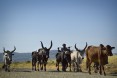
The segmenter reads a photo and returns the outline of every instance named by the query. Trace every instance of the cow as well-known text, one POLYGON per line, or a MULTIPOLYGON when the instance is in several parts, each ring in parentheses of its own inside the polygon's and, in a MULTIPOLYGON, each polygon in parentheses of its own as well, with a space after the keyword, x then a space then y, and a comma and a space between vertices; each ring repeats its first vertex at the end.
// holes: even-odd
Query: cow
POLYGON ((61 71, 59 69, 59 65, 61 62, 62 66, 62 71, 66 71, 66 70, 68 66, 68 62, 69 64, 70 70, 71 72, 71 58, 70 54, 71 54, 70 50, 65 51, 59 50, 59 47, 58 49, 58 53, 56 55, 56 63, 57 71, 61 71))
POLYGON ((33 51, 32 54, 32 70, 35 70, 36 72, 36 64, 38 60, 38 52, 37 51, 33 51))
POLYGON ((39 49, 38 52, 38 63, 37 68, 38 66, 38 72, 39 70, 39 63, 40 65, 40 70, 43 70, 43 65, 44 67, 44 71, 46 71, 46 66, 49 56, 50 49, 51 49, 53 44, 51 40, 51 44, 49 48, 44 47, 42 41, 40 41, 41 43, 41 47, 43 47, 39 49))
POLYGON ((80 64, 82 63, 82 61, 84 58, 85 49, 87 48, 87 43, 86 41, 86 45, 83 50, 79 50, 76 46, 76 43, 75 45, 75 46, 74 46, 76 50, 73 50, 71 54, 71 57, 72 69, 75 73, 75 71, 79 72, 77 71, 82 72, 80 64))
POLYGON ((14 47, 14 50, 10 51, 8 50, 6 51, 4 47, 3 49, 4 53, 3 54, 3 60, 4 64, 3 64, 2 68, 6 70, 5 71, 11 72, 10 71, 10 65, 12 62, 12 55, 15 55, 13 53, 16 49, 15 45, 14 47))
POLYGON ((102 71, 103 69, 103 73, 106 77, 105 69, 104 71, 104 65, 108 63, 108 56, 112 56, 113 54, 112 53, 112 49, 116 48, 114 47, 109 46, 111 45, 107 45, 105 48, 103 44, 100 44, 100 46, 89 46, 86 50, 86 66, 88 70, 89 74, 91 74, 91 70, 90 66, 92 62, 97 63, 99 63, 99 71, 100 75, 102 75, 102 71))

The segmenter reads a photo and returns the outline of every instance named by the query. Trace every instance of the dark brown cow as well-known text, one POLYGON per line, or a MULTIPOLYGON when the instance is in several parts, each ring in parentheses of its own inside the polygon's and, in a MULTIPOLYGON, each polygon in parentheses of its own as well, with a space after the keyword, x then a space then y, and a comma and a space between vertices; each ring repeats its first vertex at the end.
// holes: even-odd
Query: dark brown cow
POLYGON ((66 71, 66 70, 69 64, 70 71, 69 69, 70 72, 71 70, 71 55, 70 57, 71 52, 69 47, 67 48, 66 46, 66 51, 63 51, 59 50, 59 47, 58 49, 58 53, 56 55, 56 63, 57 71, 59 71, 59 63, 63 64, 62 65, 62 71, 66 71))
POLYGON ((43 69, 43 65, 44 67, 45 72, 46 70, 46 66, 49 56, 50 49, 51 49, 53 44, 51 40, 51 43, 49 48, 44 47, 42 41, 41 42, 42 49, 41 47, 38 51, 38 63, 37 68, 38 66, 38 72, 39 70, 39 63, 40 65, 40 69, 42 72, 43 69))
POLYGON ((33 51, 32 54, 32 70, 34 70, 34 68, 36 72, 36 65, 36 64, 38 60, 38 55, 37 57, 38 52, 37 51, 33 51))
POLYGON ((92 62, 97 63, 99 63, 99 70, 100 76, 102 73, 102 69, 105 76, 106 74, 104 69, 104 65, 108 63, 108 56, 112 56, 113 54, 112 53, 112 49, 116 48, 114 47, 109 46, 111 45, 107 45, 105 48, 101 43, 99 47, 93 46, 89 46, 86 50, 86 65, 89 70, 89 74, 91 74, 91 70, 90 66, 92 62))

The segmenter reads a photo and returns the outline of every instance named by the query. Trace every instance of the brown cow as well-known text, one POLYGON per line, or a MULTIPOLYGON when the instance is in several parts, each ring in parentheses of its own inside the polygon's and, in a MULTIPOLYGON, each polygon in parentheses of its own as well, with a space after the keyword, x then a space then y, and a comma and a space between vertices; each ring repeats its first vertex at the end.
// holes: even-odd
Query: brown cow
POLYGON ((104 69, 104 65, 108 63, 108 56, 112 56, 113 54, 112 53, 112 49, 116 48, 114 47, 109 46, 111 45, 107 45, 105 48, 101 43, 99 47, 93 46, 89 46, 86 50, 86 65, 89 70, 89 74, 91 74, 91 70, 90 66, 92 62, 97 63, 99 63, 99 69, 100 67, 99 72, 101 76, 102 73, 102 69, 105 76, 106 74, 104 69))

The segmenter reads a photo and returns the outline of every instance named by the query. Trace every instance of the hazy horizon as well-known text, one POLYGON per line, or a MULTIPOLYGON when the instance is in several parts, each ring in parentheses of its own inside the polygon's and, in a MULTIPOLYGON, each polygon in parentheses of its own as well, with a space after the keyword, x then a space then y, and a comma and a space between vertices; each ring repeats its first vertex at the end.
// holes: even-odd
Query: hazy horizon
POLYGON ((57 49, 57 47, 61 47, 64 42, 68 45, 66 46, 72 46, 71 49, 74 49, 74 46, 77 42, 77 46, 79 49, 83 49, 86 44, 87 41, 88 45, 93 45, 98 46, 99 44, 110 45, 115 47, 114 51, 113 49, 114 54, 117 50, 117 0, 17 0, 0 0, 0 28, 0 52, 3 52, 3 47, 5 47, 7 51, 8 50, 13 50, 13 49, 15 45, 17 49, 16 52, 31 52, 41 48, 40 40, 41 41, 42 41, 44 45, 48 48, 50 44, 51 39, 53 41, 53 45, 52 50, 57 49))

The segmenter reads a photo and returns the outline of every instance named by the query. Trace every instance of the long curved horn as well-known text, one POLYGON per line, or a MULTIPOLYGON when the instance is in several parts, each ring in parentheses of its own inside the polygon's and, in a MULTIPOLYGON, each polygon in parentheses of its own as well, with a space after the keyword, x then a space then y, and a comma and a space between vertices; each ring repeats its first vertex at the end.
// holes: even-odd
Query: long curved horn
POLYGON ((51 39, 51 44, 49 50, 51 49, 53 44, 51 39))
POLYGON ((76 43, 75 45, 75 49, 80 52, 80 50, 76 47, 76 43))
POLYGON ((86 45, 84 49, 83 48, 83 52, 87 47, 87 43, 86 41, 86 45))
POLYGON ((10 52, 12 52, 13 53, 16 49, 15 45, 14 48, 14 50, 10 52))
POLYGON ((6 52, 4 47, 3 46, 3 51, 6 52))
POLYGON ((44 49, 44 47, 42 41, 40 41, 41 43, 42 48, 44 49))

